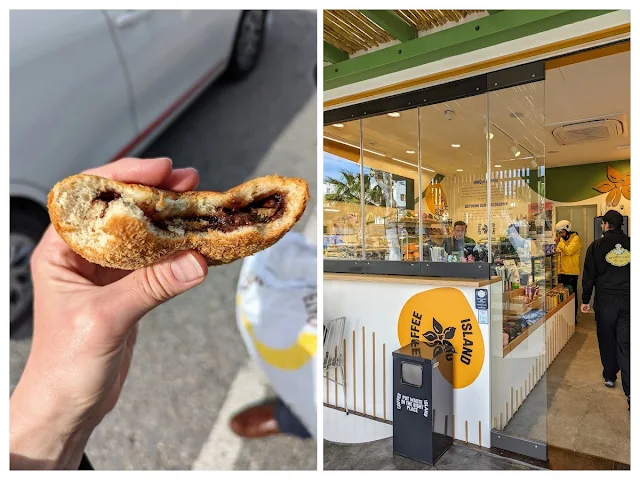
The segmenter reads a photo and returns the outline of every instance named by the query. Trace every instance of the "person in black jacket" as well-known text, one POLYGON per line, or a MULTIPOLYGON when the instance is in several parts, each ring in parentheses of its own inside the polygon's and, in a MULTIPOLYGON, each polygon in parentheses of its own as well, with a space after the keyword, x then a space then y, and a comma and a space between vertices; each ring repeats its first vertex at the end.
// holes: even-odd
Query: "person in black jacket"
POLYGON ((589 247, 586 254, 582 282, 583 287, 581 312, 589 313, 589 305, 594 287, 595 291, 594 307, 600 355, 603 366, 603 376, 606 387, 614 388, 618 371, 621 372, 622 386, 630 408, 630 238, 622 231, 623 217, 619 212, 610 209, 601 219, 602 223, 603 237, 594 241, 589 247))

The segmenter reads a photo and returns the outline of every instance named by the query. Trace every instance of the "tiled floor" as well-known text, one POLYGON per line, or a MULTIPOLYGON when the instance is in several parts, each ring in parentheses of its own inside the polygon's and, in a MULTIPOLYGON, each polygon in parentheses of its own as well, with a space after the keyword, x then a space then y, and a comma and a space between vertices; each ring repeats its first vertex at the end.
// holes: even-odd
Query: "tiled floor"
POLYGON ((509 423, 504 431, 518 436, 546 440, 550 445, 630 464, 630 417, 619 377, 614 389, 604 387, 594 316, 581 314, 575 333, 554 361, 545 375, 509 423))
POLYGON ((540 468, 521 462, 498 456, 494 454, 464 445, 454 444, 438 461, 434 467, 393 454, 393 438, 389 438, 371 442, 355 444, 342 444, 324 441, 324 470, 475 470, 540 470, 540 468))

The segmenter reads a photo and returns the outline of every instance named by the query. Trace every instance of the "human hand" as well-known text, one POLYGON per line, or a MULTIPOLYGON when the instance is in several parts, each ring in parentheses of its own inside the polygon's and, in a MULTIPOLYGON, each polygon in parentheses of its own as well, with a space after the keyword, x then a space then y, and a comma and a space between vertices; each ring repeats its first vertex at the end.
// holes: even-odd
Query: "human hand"
MULTIPOLYGON (((12 469, 77 469, 87 442, 93 430, 108 412, 116 405, 128 373, 137 334, 137 322, 152 309, 171 298, 201 283, 207 275, 206 260, 196 252, 181 252, 157 264, 131 272, 106 268, 90 263, 72 251, 50 224, 33 255, 31 261, 34 290, 34 331, 31 351, 22 376, 10 400, 10 461, 12 469)), ((170 159, 155 159, 143 160, 127 158, 83 173, 97 175, 128 183, 138 183, 181 192, 195 189, 200 179, 195 169, 173 169, 170 159)))
POLYGON ((560 241, 561 240, 560 236, 556 236, 554 239, 554 240, 556 244, 557 245, 560 241))
POLYGON ((590 305, 588 304, 582 304, 580 308, 581 312, 586 314, 590 312, 590 305))

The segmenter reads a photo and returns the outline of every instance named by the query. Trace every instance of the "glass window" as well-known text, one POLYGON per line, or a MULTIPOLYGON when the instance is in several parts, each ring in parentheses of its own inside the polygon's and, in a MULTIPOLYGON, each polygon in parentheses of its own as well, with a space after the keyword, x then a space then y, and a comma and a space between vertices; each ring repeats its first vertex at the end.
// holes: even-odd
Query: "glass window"
POLYGON ((537 82, 489 93, 491 139, 490 143, 492 170, 492 217, 496 227, 493 255, 494 264, 499 267, 498 273, 504 275, 505 270, 510 274, 505 283, 506 290, 544 281, 544 261, 536 262, 537 258, 544 258, 545 231, 549 230, 551 219, 551 206, 544 201, 545 134, 544 129, 544 82, 537 82), (538 264, 542 266, 542 270, 535 268, 538 264))
POLYGON ((334 259, 349 259, 361 260, 363 239, 362 234, 361 171, 360 146, 361 137, 360 120, 333 124, 324 127, 323 144, 323 211, 323 248, 325 258, 334 259))
POLYGON ((552 271, 544 267, 548 260, 552 260, 554 247, 546 254, 544 245, 551 220, 550 204, 544 198, 545 139, 550 135, 545 129, 544 100, 544 81, 513 87, 488 93, 491 138, 490 147, 492 190, 492 219, 496 225, 496 234, 493 249, 493 272, 502 278, 502 288, 491 290, 497 302, 502 297, 502 312, 492 316, 492 344, 502 348, 492 349, 492 418, 493 428, 511 436, 546 443, 547 395, 545 370, 547 358, 548 327, 555 321, 548 313, 566 296, 566 291, 554 289, 550 276, 552 271))
POLYGON ((418 108, 366 118, 362 121, 364 197, 364 215, 365 259, 370 260, 403 261, 420 261, 419 228, 419 208, 418 195, 419 189, 418 166, 418 108))
POLYGON ((420 107, 421 204, 423 229, 423 260, 427 262, 462 262, 466 263, 489 262, 489 242, 494 226, 489 220, 487 180, 487 100, 484 94, 453 101, 420 107))

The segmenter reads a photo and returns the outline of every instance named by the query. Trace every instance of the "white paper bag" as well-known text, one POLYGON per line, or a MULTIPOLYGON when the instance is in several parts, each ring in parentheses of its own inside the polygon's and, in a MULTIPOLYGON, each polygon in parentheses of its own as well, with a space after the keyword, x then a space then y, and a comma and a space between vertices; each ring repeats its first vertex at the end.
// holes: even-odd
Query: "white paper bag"
POLYGON ((301 234, 290 232, 273 246, 244 260, 238 285, 236 314, 239 329, 249 352, 265 373, 272 388, 304 425, 315 439, 317 410, 316 400, 317 358, 317 253, 315 245, 307 243, 301 234))

